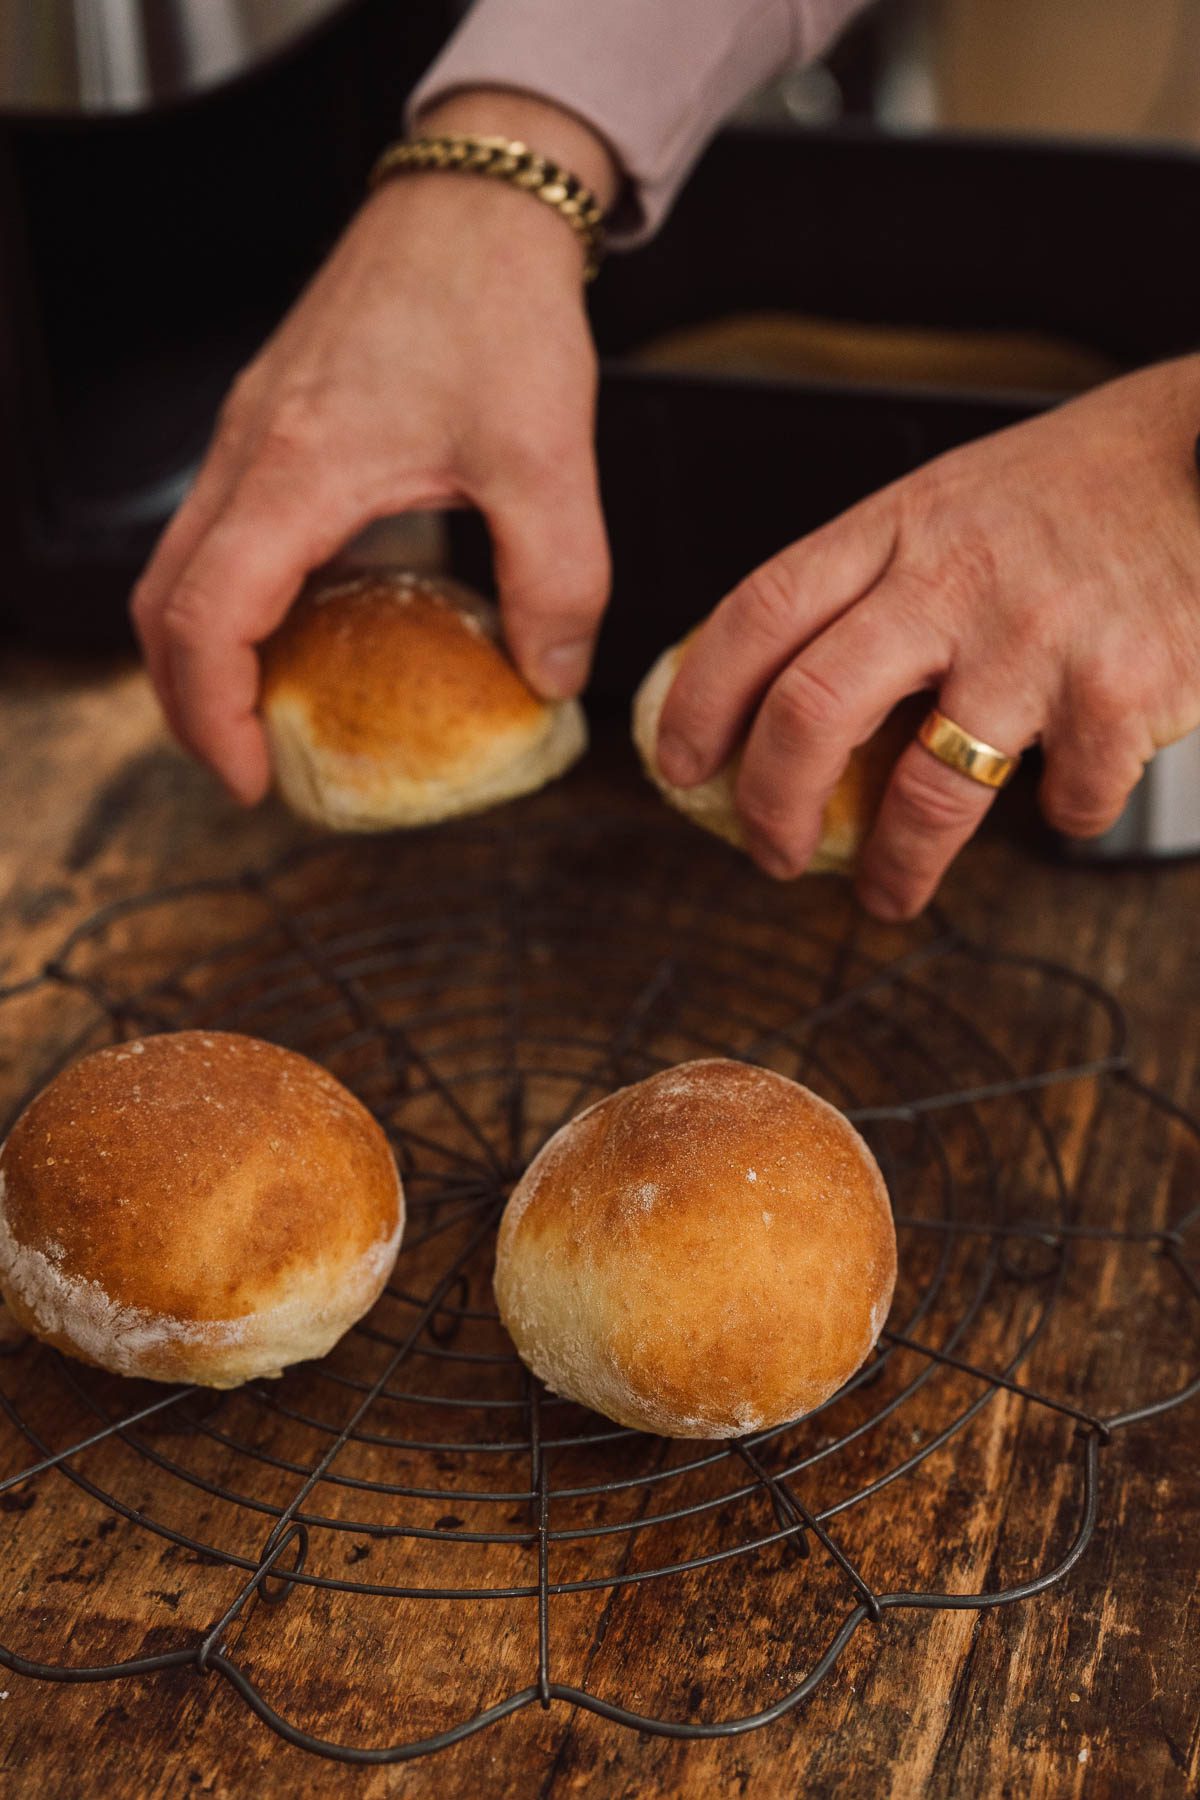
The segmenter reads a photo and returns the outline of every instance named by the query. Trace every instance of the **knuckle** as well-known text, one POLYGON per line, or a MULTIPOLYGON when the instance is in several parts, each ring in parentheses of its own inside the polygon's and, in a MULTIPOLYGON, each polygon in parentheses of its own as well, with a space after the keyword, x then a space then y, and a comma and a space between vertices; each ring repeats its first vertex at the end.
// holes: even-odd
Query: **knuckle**
POLYGON ((1011 647, 1012 672, 1027 687, 1041 679, 1044 672, 1057 667, 1061 632, 1059 611, 1052 599, 1033 595, 1026 595, 1005 610, 1003 625, 1005 645, 1011 647))
POLYGON ((755 836, 777 848, 782 848, 785 820, 778 805, 770 801, 759 790, 742 785, 737 792, 737 807, 742 820, 755 836))
POLYGON ((892 794, 894 801, 902 810, 907 823, 921 832, 957 834, 971 829, 979 819, 981 811, 980 795, 984 792, 953 771, 947 770, 922 751, 920 762, 914 755, 899 764, 893 779, 892 794))
POLYGON ((214 610, 214 605, 211 594, 185 573, 176 584, 163 606, 162 613, 163 626, 170 640, 182 648, 191 648, 205 638, 210 628, 214 610))
POLYGON ((1078 686, 1079 707, 1084 718, 1093 729, 1107 730, 1123 724, 1141 701, 1142 672, 1137 651, 1128 657, 1106 656, 1093 658, 1080 675, 1078 686))
POLYGON ((320 454, 327 436, 319 404, 310 394, 297 392, 282 398, 263 428, 257 442, 257 458, 270 465, 292 465, 313 460, 320 454))
POLYGON ((777 558, 762 565, 743 580, 730 597, 730 605, 737 613, 741 629, 773 643, 784 637, 793 629, 796 611, 796 597, 793 584, 777 558))
POLYGON ((792 664, 777 680, 768 699, 766 709, 772 736, 786 746, 804 745, 816 737, 827 737, 844 715, 845 703, 834 686, 803 661, 792 664))

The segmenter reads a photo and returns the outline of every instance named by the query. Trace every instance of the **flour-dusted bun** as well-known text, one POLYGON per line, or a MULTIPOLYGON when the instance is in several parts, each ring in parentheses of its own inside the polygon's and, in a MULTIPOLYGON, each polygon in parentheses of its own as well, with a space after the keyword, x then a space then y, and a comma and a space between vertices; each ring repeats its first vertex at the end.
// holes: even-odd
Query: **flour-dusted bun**
POLYGON ((387 568, 312 584, 264 648, 263 712, 279 790, 292 809, 311 822, 336 830, 374 831, 417 826, 488 808, 545 785, 575 762, 587 745, 586 721, 578 701, 546 703, 529 688, 502 649, 495 609, 460 585, 387 568))
POLYGON ((541 1151, 510 1198, 500 1229, 494 1285, 500 1314, 522 1359, 552 1390, 632 1427, 672 1437, 725 1437, 767 1428, 808 1412, 835 1392, 866 1359, 887 1317, 896 1277, 895 1235, 887 1191, 871 1152, 847 1120, 828 1103, 778 1073, 720 1058, 682 1064, 611 1095, 572 1120, 541 1151))
MULTIPOLYGON (((855 749, 826 806, 821 839, 808 866, 810 871, 850 871, 869 832, 896 760, 916 729, 922 711, 905 702, 869 741, 855 749)), ((667 649, 656 661, 638 689, 633 706, 633 739, 647 774, 670 805, 739 849, 747 847, 743 824, 735 803, 740 751, 712 777, 693 788, 680 788, 667 782, 657 767, 658 722, 686 646, 680 643, 667 649)))
POLYGON ((403 1192, 387 1139, 368 1111, 333 1076, 298 1054, 252 1038, 223 1032, 186 1031, 140 1039, 97 1051, 63 1071, 24 1111, 0 1152, 0 1291, 20 1326, 81 1360, 123 1375, 227 1388, 324 1354, 375 1303, 394 1265, 404 1223, 403 1192))

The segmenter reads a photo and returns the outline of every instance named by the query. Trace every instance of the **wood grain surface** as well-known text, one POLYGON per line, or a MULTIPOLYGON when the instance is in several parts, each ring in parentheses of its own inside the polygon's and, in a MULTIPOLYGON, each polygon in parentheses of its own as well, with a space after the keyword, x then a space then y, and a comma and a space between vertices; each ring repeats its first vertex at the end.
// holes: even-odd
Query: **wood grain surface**
MULTIPOLYGON (((1100 1526, 1076 1569, 1044 1599, 991 1611, 893 1611, 860 1629, 823 1685, 789 1717, 741 1738, 691 1743, 639 1734, 583 1713, 533 1706, 446 1752, 408 1765, 353 1769, 311 1758, 268 1732, 221 1678, 186 1669, 152 1678, 71 1687, 2 1674, 0 1792, 43 1797, 498 1795, 690 1796, 1187 1796, 1200 1785, 1199 1408, 1195 1403, 1119 1436, 1100 1454, 1100 1526)), ((275 805, 242 814, 165 742, 143 677, 127 665, 75 670, 29 662, 8 670, 0 687, 0 986, 34 973, 96 905, 165 883, 235 873, 304 838, 275 805)), ((1027 831, 1019 792, 947 882, 946 910, 972 937, 1084 968, 1120 996, 1138 1068, 1181 1103, 1200 1110, 1200 863, 1100 871, 1054 859, 1027 831)), ((652 1713, 705 1719, 769 1703, 797 1683, 846 1609, 845 1584, 825 1558, 801 1561, 781 1542, 717 1582, 705 1570, 608 1594, 570 1594, 553 1613, 552 1675, 652 1713)), ((297 1590, 280 1609, 248 1608, 230 1644, 267 1697, 314 1732, 353 1743, 431 1731, 529 1682, 536 1660, 536 1607, 527 1599, 464 1605, 371 1601, 325 1590, 297 1590)), ((1082 1450, 1072 1423, 1002 1394, 923 1469, 920 1487, 900 1483, 838 1518, 839 1539, 870 1580, 973 1589, 1020 1580, 1061 1557, 1079 1522, 1082 1450)), ((33 1657, 87 1664, 193 1643, 237 1592, 231 1569, 144 1530, 56 1475, 0 1496, 4 1643, 33 1657)), ((1148 1256, 1096 1245, 1074 1257, 1061 1308, 1030 1366, 1039 1387, 1085 1409, 1117 1410, 1125 1396, 1167 1392, 1195 1368, 1197 1315, 1148 1256)), ((1082 1185, 1085 1221, 1156 1227, 1196 1203, 1200 1167, 1187 1134, 1150 1124, 1134 1102, 1101 1106, 1088 1083, 1055 1091, 1045 1106, 1068 1176, 1082 1185)), ((528 1580, 527 1509, 513 1507, 511 1547, 323 1531, 322 1567, 376 1580, 528 1580)), ((79 1466, 192 1537, 258 1555, 270 1518, 175 1481, 109 1443, 79 1466)), ((618 731, 581 770, 518 816, 530 820, 612 802, 658 817, 618 731)), ((27 1348, 0 1363, 0 1380, 55 1445, 86 1429, 87 1406, 27 1348)), ((0 1008, 0 1082, 9 1099, 44 1066, 47 1040, 77 1024, 78 996, 62 993, 59 1014, 0 1008)), ((622 1568, 719 1549, 745 1523, 716 1505, 693 1518, 624 1538, 622 1568)), ((1017 1270, 970 1337, 970 1357, 989 1366, 1040 1304, 1038 1281, 1017 1270)), ((915 1443, 979 1393, 969 1376, 945 1375, 899 1415, 915 1443)), ((218 1440, 185 1435, 166 1415, 145 1441, 219 1484, 229 1461, 218 1440)), ((590 1451, 596 1479, 668 1469, 682 1449, 640 1439, 590 1451)), ((1040 1019, 1027 1066, 1062 1060, 1091 1029, 1082 1000, 1040 1019)), ((1045 1196, 1046 1158, 1029 1136, 1012 1142, 1004 1176, 1014 1210, 1045 1196)), ((333 1489, 320 1502, 329 1516, 388 1522, 387 1503, 333 1489)), ((346 1468, 362 1479, 397 1479, 385 1448, 356 1444, 346 1468)), ((555 1546, 557 1579, 595 1567, 587 1538, 555 1546)), ((580 1532, 600 1517, 595 1498, 556 1503, 555 1523, 580 1532)), ((26 1466, 29 1448, 0 1420, 0 1475, 26 1466)), ((225 928, 238 898, 188 914, 195 934, 225 928)), ((979 1018, 1000 1002, 986 971, 966 998, 979 1018)), ((688 1497, 730 1488, 729 1464, 695 1478, 688 1497)), ((236 1395, 213 1419, 232 1435, 247 1418, 236 1395)), ((871 1447, 848 1457, 842 1479, 869 1480, 871 1447)), ((281 1504, 296 1484, 263 1476, 258 1498, 281 1504)), ((296 1427, 283 1419, 259 1448, 294 1446, 296 1427)), ((415 1502, 409 1523, 440 1527, 433 1506, 415 1502)), ((920 1283, 923 1241, 910 1253, 909 1282, 920 1283)), ((953 1154, 973 1155, 965 1126, 953 1154)))

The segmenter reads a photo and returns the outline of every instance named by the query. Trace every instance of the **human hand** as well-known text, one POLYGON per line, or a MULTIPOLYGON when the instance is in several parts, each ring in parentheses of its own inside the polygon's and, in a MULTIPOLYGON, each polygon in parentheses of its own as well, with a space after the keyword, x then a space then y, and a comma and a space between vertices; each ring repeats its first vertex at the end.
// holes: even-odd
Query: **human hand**
MULTIPOLYGON (((1040 417, 947 453, 767 561, 730 594, 696 635, 662 713, 657 760, 667 780, 688 787, 714 774, 745 736, 737 796, 753 853, 766 872, 784 878, 802 872, 817 841, 823 807, 854 746, 865 741, 902 696, 931 688, 942 711, 968 732, 1013 755, 1040 740, 1046 761, 1039 799, 1049 823, 1070 836, 1097 836, 1114 823, 1152 754, 1200 724, 1200 490, 1193 450, 1200 422, 1200 356, 1140 371, 1040 417)), ((858 869, 859 898, 877 916, 898 920, 918 913, 987 812, 995 792, 948 768, 915 742, 900 756, 858 869)))
MULTIPOLYGON (((583 685, 608 587, 608 559, 592 451, 596 366, 582 296, 582 248, 560 217, 502 183, 428 172, 389 181, 372 196, 276 334, 234 385, 194 487, 164 534, 134 594, 131 614, 171 729, 246 804, 261 798, 269 781, 268 751, 256 710, 259 682, 257 647, 282 620, 307 575, 372 519, 412 509, 471 503, 489 522, 506 641, 527 679, 547 698, 567 698, 583 685)), ((617 174, 603 142, 572 117, 534 99, 478 92, 449 99, 422 120, 422 130, 491 132, 522 138, 575 170, 607 206, 615 195, 617 174)))

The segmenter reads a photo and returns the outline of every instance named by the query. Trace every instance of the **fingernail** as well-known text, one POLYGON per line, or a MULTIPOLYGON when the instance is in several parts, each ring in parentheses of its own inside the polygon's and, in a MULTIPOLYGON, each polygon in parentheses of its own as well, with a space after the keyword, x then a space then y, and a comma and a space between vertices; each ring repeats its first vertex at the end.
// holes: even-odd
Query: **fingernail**
POLYGON ((578 639, 552 646, 545 650, 537 661, 538 685, 549 697, 562 699, 574 696, 586 681, 591 658, 591 639, 578 639))
POLYGON ((795 872, 790 862, 779 853, 772 844, 755 834, 747 834, 746 841, 749 852, 762 870, 776 880, 790 880, 795 872))
POLYGON ((665 731, 659 735, 657 746, 657 757, 660 773, 673 785, 684 787, 694 785, 701 777, 701 763, 693 747, 680 735, 673 731, 665 731))
POLYGON ((884 922, 901 922, 907 915, 907 909, 889 892, 883 887, 873 883, 867 883, 858 885, 857 894, 861 904, 871 915, 884 922))

